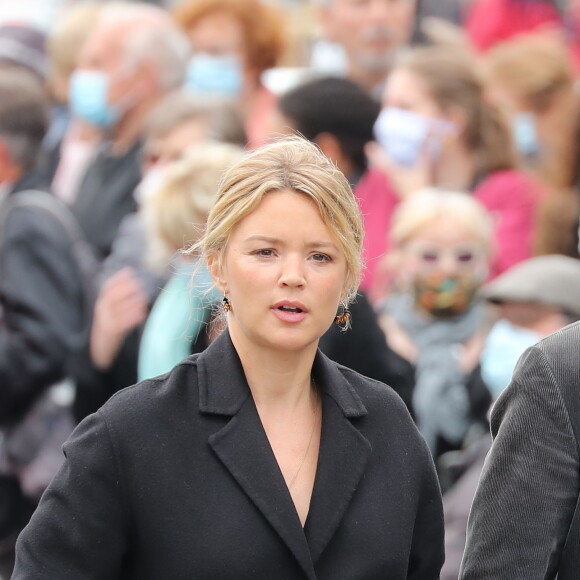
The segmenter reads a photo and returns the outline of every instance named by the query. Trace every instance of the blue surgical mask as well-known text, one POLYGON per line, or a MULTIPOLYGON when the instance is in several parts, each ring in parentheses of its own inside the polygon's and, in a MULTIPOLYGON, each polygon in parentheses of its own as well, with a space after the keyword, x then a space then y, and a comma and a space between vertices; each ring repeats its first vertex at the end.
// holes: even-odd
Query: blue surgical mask
POLYGON ((415 165, 428 139, 430 155, 435 159, 440 153, 444 137, 453 133, 455 129, 452 123, 439 119, 435 119, 401 109, 389 107, 382 110, 374 126, 375 137, 391 161, 397 165, 408 167, 415 165))
POLYGON ((185 87, 192 91, 206 93, 211 93, 231 97, 237 97, 241 93, 243 82, 243 73, 241 64, 239 58, 233 55, 216 56, 205 53, 200 53, 193 56, 190 60, 186 76, 185 87))
POLYGON ((540 151, 541 147, 538 139, 536 127, 536 120, 533 113, 527 112, 525 113, 517 113, 512 120, 512 132, 516 148, 520 154, 526 157, 532 157, 537 155, 540 151))
POLYGON ((537 343, 542 338, 539 334, 528 329, 516 326, 504 319, 500 319, 493 327, 489 334, 480 360, 482 377, 495 399, 510 382, 518 360, 527 348, 537 343))
POLYGON ((109 82, 107 75, 98 71, 78 70, 73 73, 70 81, 69 98, 70 108, 73 115, 97 127, 105 129, 113 127, 118 122, 122 111, 108 102, 109 82))

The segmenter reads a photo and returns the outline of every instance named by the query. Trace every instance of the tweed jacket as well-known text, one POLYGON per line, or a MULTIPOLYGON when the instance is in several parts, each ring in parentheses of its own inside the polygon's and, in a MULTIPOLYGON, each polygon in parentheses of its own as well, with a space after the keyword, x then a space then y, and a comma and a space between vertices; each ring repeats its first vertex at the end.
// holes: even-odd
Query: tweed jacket
POLYGON ((549 579, 570 580, 580 578, 580 508, 578 503, 580 485, 580 323, 575 323, 552 335, 525 352, 517 366, 511 383, 494 405, 491 421, 493 445, 485 464, 469 519, 467 542, 460 576, 461 580, 545 580, 549 579))
POLYGON ((226 331, 203 353, 189 357, 167 374, 120 391, 99 411, 83 421, 64 448, 67 460, 47 491, 31 521, 18 540, 14 580, 216 579, 313 580, 437 580, 443 560, 443 526, 440 494, 431 456, 402 401, 390 388, 338 365, 317 352, 312 374, 322 394, 322 426, 319 459, 309 514, 303 528, 261 423, 239 359, 226 331))

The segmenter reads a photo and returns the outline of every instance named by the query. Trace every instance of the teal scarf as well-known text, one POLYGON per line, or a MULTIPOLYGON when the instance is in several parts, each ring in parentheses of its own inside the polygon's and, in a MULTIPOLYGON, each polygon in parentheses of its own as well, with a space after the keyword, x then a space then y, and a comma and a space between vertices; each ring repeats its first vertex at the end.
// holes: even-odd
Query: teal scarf
POLYGON ((219 300, 219 294, 213 286, 211 276, 205 264, 197 266, 196 262, 181 262, 155 302, 145 325, 140 344, 138 367, 138 379, 142 380, 166 373, 191 353, 191 347, 207 323, 212 306, 219 300))

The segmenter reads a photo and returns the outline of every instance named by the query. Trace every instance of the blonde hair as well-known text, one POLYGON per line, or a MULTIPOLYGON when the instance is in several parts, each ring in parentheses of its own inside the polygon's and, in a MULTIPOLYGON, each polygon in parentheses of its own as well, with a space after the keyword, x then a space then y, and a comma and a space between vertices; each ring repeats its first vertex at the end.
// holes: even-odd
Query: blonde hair
POLYGON ((160 187, 144 200, 143 211, 150 244, 149 262, 155 267, 166 267, 171 258, 179 250, 196 242, 203 232, 208 213, 213 205, 220 179, 225 171, 242 157, 244 151, 236 146, 213 141, 194 146, 187 150, 183 158, 168 167, 160 187))
POLYGON ((278 141, 265 146, 247 155, 226 173, 220 185, 215 204, 209 214, 205 233, 193 250, 198 251, 207 259, 216 256, 219 260, 225 252, 230 234, 236 225, 257 208, 264 196, 270 192, 289 190, 304 195, 316 204, 324 223, 336 240, 346 259, 347 267, 345 304, 355 296, 359 283, 362 265, 361 256, 363 233, 362 219, 355 197, 345 177, 315 145, 304 139, 296 137, 278 141))
POLYGON ((491 254, 493 237, 493 225, 490 214, 485 207, 468 193, 429 188, 419 191, 408 198, 397 208, 393 216, 390 234, 393 250, 399 249, 425 228, 442 220, 452 220, 461 226, 483 244, 487 254, 491 254))
POLYGON ((430 95, 443 112, 459 109, 463 111, 465 122, 462 138, 466 146, 475 156, 477 174, 485 174, 504 169, 511 169, 515 167, 516 161, 509 124, 506 118, 498 108, 486 103, 483 84, 476 61, 469 51, 461 51, 454 47, 442 46, 430 46, 412 49, 402 54, 395 67, 407 70, 421 79, 430 95))

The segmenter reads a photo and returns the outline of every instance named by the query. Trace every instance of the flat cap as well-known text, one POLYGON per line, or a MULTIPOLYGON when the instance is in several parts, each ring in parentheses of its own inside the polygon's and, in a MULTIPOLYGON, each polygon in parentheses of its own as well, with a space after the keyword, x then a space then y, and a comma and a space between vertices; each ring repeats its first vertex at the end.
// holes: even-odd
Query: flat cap
POLYGON ((519 302, 530 302, 550 305, 580 318, 580 260, 561 255, 546 255, 528 259, 514 266, 483 287, 481 291, 483 298, 495 303, 500 303, 508 301, 519 302))

